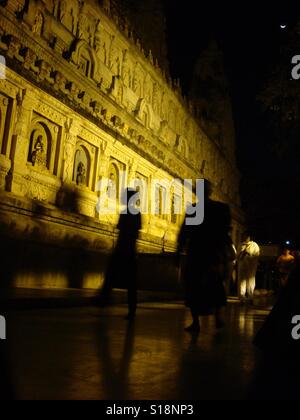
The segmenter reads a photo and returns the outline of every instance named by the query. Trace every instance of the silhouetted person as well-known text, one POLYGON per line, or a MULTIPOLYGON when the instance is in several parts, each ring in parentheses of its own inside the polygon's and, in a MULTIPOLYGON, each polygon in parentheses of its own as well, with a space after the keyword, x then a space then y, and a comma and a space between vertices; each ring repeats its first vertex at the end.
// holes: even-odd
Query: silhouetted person
POLYGON ((117 227, 119 230, 119 238, 115 249, 110 261, 106 276, 102 293, 102 299, 109 299, 112 288, 117 284, 122 284, 128 291, 128 315, 127 319, 131 320, 135 318, 137 305, 137 258, 136 245, 140 229, 141 231, 141 215, 135 204, 137 201, 134 197, 138 193, 130 189, 126 189, 124 196, 125 209, 121 213, 117 227))
POLYGON ((295 349, 295 354, 298 357, 300 349, 300 336, 297 340, 293 339, 292 332, 294 327, 292 321, 295 316, 300 316, 300 261, 296 261, 296 265, 294 269, 290 274, 285 288, 284 288, 266 321, 264 325, 257 335, 254 343, 265 352, 280 352, 289 353, 290 357, 295 349))
POLYGON ((299 382, 300 370, 299 364, 300 344, 300 334, 299 319, 294 319, 300 315, 300 264, 290 275, 286 285, 266 321, 254 340, 254 344, 262 351, 264 357, 260 373, 254 384, 251 397, 254 399, 261 399, 267 396, 270 399, 298 400, 300 395, 300 386, 299 382))
POLYGON ((294 268, 295 264, 295 258, 292 254, 290 250, 291 249, 285 248, 282 253, 278 258, 276 264, 277 269, 279 274, 280 282, 281 287, 285 287, 287 284, 289 276, 294 268))
MULTIPOLYGON (((233 294, 237 292, 235 291, 234 291, 236 280, 236 276, 234 276, 236 268, 237 256, 237 250, 233 241, 231 237, 228 234, 227 253, 226 251, 227 258, 227 262, 225 276, 226 293, 229 294, 231 291, 233 294)), ((230 235, 232 234, 232 228, 230 231, 230 235)))
POLYGON ((209 181, 205 181, 205 201, 204 205, 205 211, 204 220, 203 224, 196 226, 189 226, 184 222, 179 238, 178 252, 182 253, 185 248, 187 259, 185 275, 186 291, 186 305, 190 308, 193 320, 192 325, 185 330, 194 333, 200 332, 199 316, 205 316, 215 313, 216 317, 216 325, 218 329, 224 325, 221 316, 221 308, 225 306, 227 302, 224 285, 227 269, 228 248, 231 244, 229 237, 231 218, 229 206, 225 204, 211 200, 211 185, 209 181))

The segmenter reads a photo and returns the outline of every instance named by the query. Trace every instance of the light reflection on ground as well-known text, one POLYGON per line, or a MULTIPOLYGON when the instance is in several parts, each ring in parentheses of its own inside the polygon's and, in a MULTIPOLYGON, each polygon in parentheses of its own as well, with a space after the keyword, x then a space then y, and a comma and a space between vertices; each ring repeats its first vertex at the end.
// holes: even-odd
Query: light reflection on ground
POLYGON ((105 309, 91 308, 21 311, 9 314, 11 356, 14 369, 14 380, 18 396, 24 399, 240 399, 246 397, 258 361, 259 355, 252 343, 255 333, 261 326, 268 313, 264 308, 243 306, 230 304, 226 311, 227 326, 224 331, 216 332, 213 317, 204 319, 202 323, 202 332, 199 338, 194 338, 184 332, 184 326, 190 322, 189 313, 180 302, 164 304, 154 304, 146 303, 140 305, 136 322, 129 326, 123 318, 126 313, 126 305, 105 309))

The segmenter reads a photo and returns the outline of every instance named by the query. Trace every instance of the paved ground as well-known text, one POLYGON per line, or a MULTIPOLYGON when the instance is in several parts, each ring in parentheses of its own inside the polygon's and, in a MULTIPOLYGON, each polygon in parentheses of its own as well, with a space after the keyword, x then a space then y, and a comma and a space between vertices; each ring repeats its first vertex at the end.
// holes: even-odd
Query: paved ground
POLYGON ((127 309, 123 305, 102 309, 96 307, 13 311, 7 314, 8 345, 12 370, 12 380, 17 397, 21 399, 242 399, 247 398, 259 364, 259 354, 252 345, 253 337, 268 313, 267 307, 246 308, 237 304, 230 304, 227 309, 227 328, 221 332, 216 332, 213 319, 207 318, 203 323, 202 333, 198 339, 193 338, 182 329, 189 323, 189 312, 180 304, 155 304, 145 303, 140 306, 137 319, 131 326, 123 319, 127 309))

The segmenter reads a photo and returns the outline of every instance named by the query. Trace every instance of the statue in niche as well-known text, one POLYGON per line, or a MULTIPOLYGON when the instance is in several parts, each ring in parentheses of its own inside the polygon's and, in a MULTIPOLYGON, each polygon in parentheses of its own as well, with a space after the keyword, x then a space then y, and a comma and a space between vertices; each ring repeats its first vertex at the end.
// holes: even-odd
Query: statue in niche
POLYGON ((85 0, 78 0, 78 5, 80 10, 82 11, 82 10, 85 6, 85 0))
POLYGON ((120 60, 119 56, 117 56, 114 62, 113 69, 112 67, 112 72, 118 76, 120 75, 120 69, 121 67, 120 60))
POLYGON ((153 97, 152 104, 154 112, 157 113, 159 112, 159 89, 157 83, 155 83, 153 89, 153 97))
POLYGON ((109 0, 103 0, 103 10, 108 14, 110 14, 111 10, 111 1, 109 0))
POLYGON ((176 112, 174 104, 172 101, 169 101, 169 108, 168 121, 170 126, 174 128, 176 124, 176 112))
POLYGON ((59 6, 59 19, 62 24, 65 22, 66 15, 67 11, 67 6, 65 0, 61 0, 59 6))
POLYGON ((117 181, 116 176, 114 172, 111 172, 109 177, 107 191, 107 195, 109 199, 116 199, 117 197, 117 181))
POLYGON ((149 60, 152 65, 154 65, 154 60, 152 52, 152 50, 150 50, 149 53, 149 60))
POLYGON ((115 42, 114 37, 113 37, 111 45, 110 58, 110 69, 114 75, 118 76, 120 73, 120 60, 117 48, 114 45, 115 42))
POLYGON ((42 135, 39 135, 36 142, 35 143, 33 150, 31 154, 31 162, 33 166, 39 166, 46 167, 47 161, 44 146, 43 139, 42 135))
POLYGON ((168 108, 167 101, 167 94, 165 93, 164 92, 162 96, 161 107, 161 116, 162 120, 167 120, 168 118, 167 112, 168 108))
POLYGON ((122 83, 119 82, 121 81, 119 81, 117 89, 117 95, 116 99, 118 103, 122 104, 123 102, 123 90, 122 83))
POLYGON ((36 16, 34 24, 32 28, 32 33, 41 37, 43 28, 44 20, 43 14, 39 11, 36 16))
POLYGON ((53 14, 55 18, 58 18, 59 16, 59 0, 54 0, 53 3, 53 14))
POLYGON ((128 58, 127 54, 127 50, 124 55, 123 66, 123 80, 124 86, 129 87, 130 89, 131 85, 131 72, 128 58))
POLYGON ((125 19, 124 29, 124 33, 127 38, 129 38, 130 32, 129 23, 127 19, 125 19))
POLYGON ((136 41, 136 45, 139 50, 141 51, 142 48, 140 39, 138 38, 136 41))
POLYGON ((124 85, 129 88, 131 88, 131 72, 129 66, 128 66, 124 68, 123 73, 123 77, 124 85))
POLYGON ((141 95, 141 85, 139 77, 136 71, 135 71, 132 84, 133 84, 132 88, 133 88, 134 93, 140 97, 141 95))
MULTIPOLYGON (((68 141, 67 141, 65 149, 64 159, 65 163, 64 177, 63 178, 64 182, 70 179, 72 175, 71 174, 72 169, 73 165, 72 163, 73 149, 73 144, 68 141)), ((70 138, 73 138, 69 135, 66 135, 70 138)))
POLYGON ((79 162, 77 169, 76 180, 76 184, 79 185, 86 185, 86 170, 84 164, 81 162, 79 162))
POLYGON ((101 25, 100 18, 97 23, 96 28, 94 39, 94 48, 97 53, 100 51, 101 47, 101 25))
POLYGON ((78 24, 77 33, 77 37, 80 39, 85 39, 86 34, 87 30, 86 32, 87 19, 86 15, 81 12, 79 17, 78 24))
POLYGON ((136 75, 135 73, 133 79, 133 83, 132 87, 134 92, 137 93, 138 89, 138 80, 136 75))
POLYGON ((168 133, 168 122, 165 120, 163 120, 160 125, 159 133, 159 137, 166 140, 168 139, 166 138, 168 133))
POLYGON ((151 102, 152 91, 151 93, 152 85, 151 81, 148 76, 145 81, 144 88, 144 95, 145 99, 148 103, 152 103, 151 102))
POLYGON ((89 25, 87 29, 87 34, 88 42, 91 48, 95 47, 94 46, 95 40, 95 31, 93 31, 91 25, 89 25))
POLYGON ((71 12, 72 29, 73 36, 74 35, 76 35, 78 23, 78 18, 76 10, 75 11, 72 7, 71 12))
POLYGON ((107 65, 107 45, 105 40, 102 44, 101 51, 101 57, 103 61, 104 64, 107 65))

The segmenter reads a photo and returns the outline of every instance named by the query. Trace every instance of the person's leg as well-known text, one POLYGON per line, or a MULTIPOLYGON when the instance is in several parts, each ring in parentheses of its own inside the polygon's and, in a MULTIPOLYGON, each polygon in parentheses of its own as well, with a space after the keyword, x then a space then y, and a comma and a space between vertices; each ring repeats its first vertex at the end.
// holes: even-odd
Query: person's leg
POLYGON ((255 289, 256 285, 256 282, 255 275, 252 275, 248 280, 248 293, 249 299, 253 300, 254 296, 255 289))
POLYGON ((100 292, 100 301, 101 305, 105 305, 110 303, 113 287, 113 283, 115 276, 115 265, 112 260, 111 260, 108 267, 104 280, 103 286, 100 292))
POLYGON ((216 328, 219 329, 224 328, 225 324, 224 320, 223 319, 222 312, 222 308, 217 308, 215 314, 216 324, 216 328))
POLYGON ((241 278, 240 285, 240 298, 243 300, 245 300, 246 296, 247 288, 247 281, 244 277, 242 280, 241 278))
POLYGON ((199 316, 199 312, 195 307, 191 307, 191 313, 193 321, 193 323, 187 328, 186 329, 187 332, 200 332, 200 325, 199 316))

